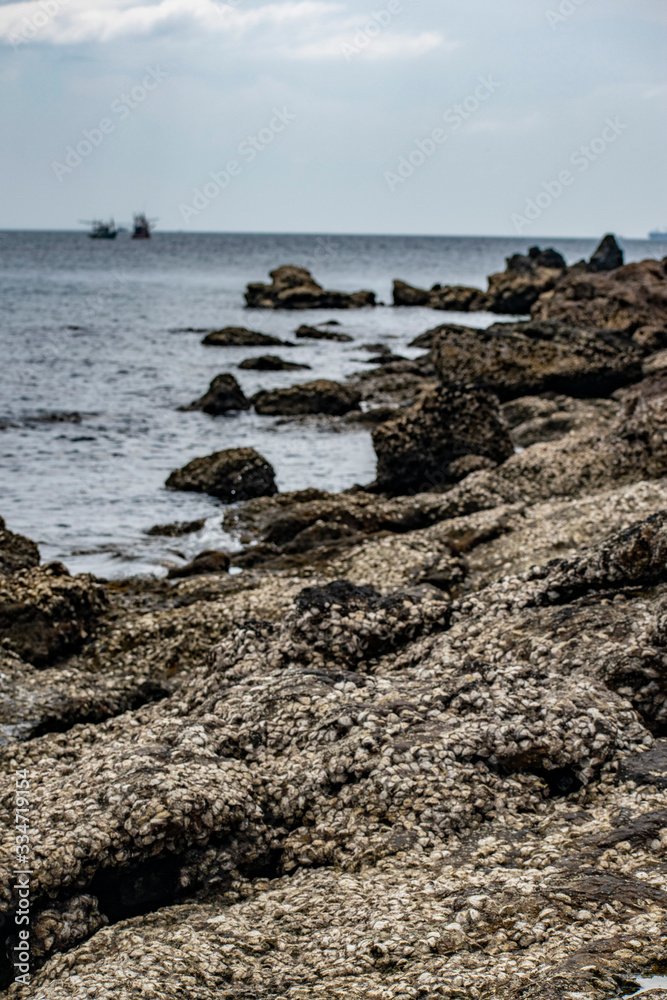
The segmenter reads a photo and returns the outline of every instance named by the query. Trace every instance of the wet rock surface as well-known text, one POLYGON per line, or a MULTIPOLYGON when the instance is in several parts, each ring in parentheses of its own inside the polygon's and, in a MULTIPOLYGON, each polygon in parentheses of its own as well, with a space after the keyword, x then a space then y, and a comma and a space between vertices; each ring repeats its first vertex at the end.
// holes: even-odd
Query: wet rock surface
POLYGON ((227 503, 254 498, 260 496, 269 496, 276 492, 274 472, 269 463, 257 452, 251 448, 240 448, 221 451, 208 456, 194 459, 184 467, 171 473, 166 482, 166 486, 172 489, 207 493, 227 503))
POLYGON ((250 402, 246 397, 237 381, 233 375, 224 373, 216 376, 211 382, 209 388, 205 394, 188 406, 181 408, 185 410, 200 410, 211 415, 219 415, 230 411, 250 409, 250 402))
POLYGON ((239 363, 239 368, 246 370, 269 371, 285 371, 304 369, 310 369, 309 365, 286 361, 275 355, 264 355, 259 357, 246 359, 239 363))
POLYGON ((358 409, 361 395, 355 388, 329 380, 321 379, 305 383, 287 388, 261 391, 252 397, 252 402, 257 413, 265 415, 283 415, 288 416, 304 414, 316 414, 343 415, 351 410, 358 409))
POLYGON ((354 339, 349 335, 333 330, 328 327, 322 328, 303 325, 296 330, 294 335, 298 339, 315 339, 342 342, 350 342, 354 339))
POLYGON ((248 285, 245 295, 246 306, 253 308, 282 309, 301 309, 314 308, 343 309, 358 308, 375 305, 375 294, 371 291, 362 291, 351 293, 324 290, 315 280, 307 269, 290 265, 284 265, 271 272, 272 284, 252 283, 248 285))
POLYGON ((291 346, 290 344, 273 336, 239 327, 227 327, 217 331, 212 331, 203 338, 202 343, 208 346, 232 347, 243 346, 291 346))

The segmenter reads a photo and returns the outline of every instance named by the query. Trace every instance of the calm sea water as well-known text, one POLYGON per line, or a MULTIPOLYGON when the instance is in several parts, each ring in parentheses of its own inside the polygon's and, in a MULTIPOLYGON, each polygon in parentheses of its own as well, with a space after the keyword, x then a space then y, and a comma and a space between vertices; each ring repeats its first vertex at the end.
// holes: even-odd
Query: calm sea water
MULTIPOLYGON (((210 547, 234 547, 220 527, 220 504, 207 496, 166 491, 162 484, 171 470, 198 456, 223 448, 252 445, 273 464, 281 491, 313 486, 336 491, 374 478, 374 456, 368 431, 357 428, 336 432, 245 413, 217 418, 176 409, 201 395, 218 372, 233 371, 246 393, 321 377, 339 379, 364 368, 369 356, 362 345, 381 342, 410 357, 420 353, 405 346, 416 335, 445 320, 443 314, 424 309, 377 308, 351 312, 274 313, 244 309, 243 292, 247 281, 266 280, 269 270, 288 262, 308 267, 325 286, 350 291, 368 287, 389 304, 392 278, 398 277, 428 287, 435 282, 485 285, 485 276, 504 267, 504 258, 535 241, 524 239, 156 233, 151 242, 132 241, 126 233, 109 242, 89 240, 83 232, 0 232, 0 512, 10 528, 38 540, 44 559, 60 559, 73 571, 90 571, 109 577, 165 572, 165 565, 210 547), (283 356, 312 365, 312 371, 278 373, 238 371, 237 364, 246 357, 267 353, 266 348, 203 348, 200 333, 182 332, 185 327, 208 329, 237 324, 288 339, 298 324, 319 322, 337 318, 354 343, 302 342, 283 356), (148 538, 143 532, 153 524, 206 517, 203 531, 180 539, 148 538), (79 423, 48 419, 52 414, 79 413, 79 423)), ((572 262, 593 252, 595 240, 549 240, 572 262)), ((659 256, 665 249, 644 241, 624 242, 627 261, 659 256)), ((484 326, 498 317, 448 314, 449 320, 484 326)))

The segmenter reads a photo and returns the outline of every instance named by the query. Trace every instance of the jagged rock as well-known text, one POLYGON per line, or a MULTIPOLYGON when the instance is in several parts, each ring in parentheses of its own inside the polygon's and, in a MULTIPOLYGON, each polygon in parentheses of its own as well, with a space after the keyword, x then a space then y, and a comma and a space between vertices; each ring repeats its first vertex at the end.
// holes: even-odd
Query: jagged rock
POLYGON ((280 415, 319 414, 341 415, 358 408, 362 395, 352 387, 328 380, 321 379, 282 389, 260 391, 251 399, 257 413, 265 415, 280 415))
POLYGON ((38 546, 30 539, 10 531, 6 527, 4 519, 0 517, 0 575, 23 569, 30 569, 39 565, 40 559, 38 546))
POLYGON ((174 567, 169 570, 168 575, 170 579, 182 578, 205 573, 214 573, 227 572, 230 565, 230 558, 226 553, 214 550, 205 550, 194 557, 192 561, 184 566, 174 567))
POLYGON ((623 252, 617 243, 613 234, 607 234, 603 239, 590 259, 587 266, 588 272, 603 272, 610 271, 622 266, 624 262, 623 252))
POLYGON ((542 294, 531 310, 533 317, 539 320, 561 320, 573 325, 610 329, 632 334, 647 326, 662 330, 667 329, 667 257, 661 261, 651 260, 628 264, 609 272, 589 273, 572 270, 555 289, 542 294))
POLYGON ((527 314, 540 295, 558 284, 566 272, 566 265, 562 256, 552 249, 541 251, 536 247, 532 247, 528 256, 516 254, 508 258, 505 272, 490 275, 488 279, 487 308, 491 312, 507 314, 527 314))
POLYGON ((540 295, 544 292, 555 287, 566 272, 567 266, 562 256, 553 249, 541 250, 537 247, 532 247, 527 255, 516 254, 507 259, 506 271, 489 276, 487 292, 468 286, 447 286, 436 285, 429 291, 417 288, 399 280, 394 281, 394 306, 421 306, 450 311, 487 311, 504 314, 527 314, 540 295))
POLYGON ((377 487, 391 493, 420 492, 427 488, 457 481, 456 470, 451 468, 452 462, 466 455, 482 456, 495 462, 502 462, 514 452, 507 430, 501 421, 496 398, 474 387, 457 388, 440 387, 425 391, 419 401, 396 420, 381 424, 373 431, 373 443, 377 456, 377 487))
POLYGON ((565 323, 528 321, 516 323, 497 323, 485 330, 445 325, 431 332, 431 357, 438 376, 446 384, 470 383, 495 393, 503 400, 549 391, 578 396, 604 396, 618 388, 640 379, 642 375, 641 351, 628 337, 605 330, 590 330, 573 327, 565 323))
POLYGON ((0 576, 0 637, 7 648, 30 663, 39 666, 51 664, 68 653, 79 650, 94 629, 98 618, 105 609, 107 601, 103 587, 90 575, 71 576, 64 566, 58 563, 52 563, 39 568, 18 571, 10 575, 0 576))
POLYGON ((277 356, 269 355, 263 355, 256 358, 248 358, 239 363, 238 368, 246 370, 269 371, 287 371, 303 369, 310 369, 311 365, 289 362, 284 360, 277 356))
POLYGON ((147 530, 145 534, 153 536, 174 537, 178 537, 196 532, 202 529, 205 523, 204 518, 186 522, 173 522, 162 525, 156 525, 147 530))
POLYGON ((296 339, 314 339, 344 342, 350 342, 354 339, 349 335, 315 327, 305 325, 301 325, 295 332, 296 339))
POLYGON ((248 285, 245 295, 246 305, 252 308, 287 309, 332 308, 348 309, 375 305, 375 294, 369 290, 351 293, 324 290, 314 279, 307 269, 291 265, 284 265, 269 273, 273 284, 252 283, 248 285))
POLYGON ((294 346, 274 336, 261 333, 238 327, 226 327, 226 328, 208 333, 202 340, 202 344, 209 346, 233 347, 242 346, 294 346))
POLYGON ((182 468, 171 473, 166 482, 166 486, 172 489, 207 493, 227 503, 264 496, 272 496, 276 491, 273 467, 258 452, 251 448, 237 448, 220 451, 205 457, 196 458, 182 468))
POLYGON ((209 388, 205 394, 188 406, 179 408, 185 411, 200 410, 211 415, 219 415, 231 411, 250 409, 250 402, 246 397, 234 376, 230 374, 223 373, 216 376, 211 382, 209 388))

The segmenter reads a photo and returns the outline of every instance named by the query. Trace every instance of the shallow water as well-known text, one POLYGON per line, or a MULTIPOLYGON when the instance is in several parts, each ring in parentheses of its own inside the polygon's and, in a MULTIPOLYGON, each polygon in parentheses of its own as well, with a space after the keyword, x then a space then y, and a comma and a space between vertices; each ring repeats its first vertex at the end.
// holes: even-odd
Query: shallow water
MULTIPOLYGON (((157 233, 151 242, 134 242, 122 233, 116 241, 91 241, 82 233, 0 232, 0 343, 4 362, 0 375, 0 512, 9 527, 39 541, 43 559, 60 559, 73 571, 89 571, 108 577, 165 572, 165 562, 188 558, 205 548, 235 546, 220 528, 220 502, 202 495, 171 492, 162 487, 169 472, 196 456, 229 447, 253 445, 273 464, 281 491, 313 486, 335 491, 373 479, 375 462, 368 429, 335 432, 246 413, 218 418, 176 410, 202 394, 215 374, 232 370, 246 393, 323 377, 339 380, 365 367, 369 356, 362 345, 381 342, 410 358, 421 352, 405 346, 416 335, 446 320, 485 326, 498 317, 391 308, 287 314, 244 309, 243 291, 248 281, 267 280, 268 270, 287 262, 308 267, 325 286, 348 291, 371 287, 386 302, 391 302, 391 280, 397 277, 428 287, 435 282, 485 285, 485 275, 503 268, 506 255, 526 249, 532 241, 520 239, 179 234, 157 233), (300 341, 296 348, 204 348, 201 332, 178 332, 187 327, 207 329, 239 324, 287 339, 298 325, 337 318, 354 343, 300 341), (242 358, 273 352, 312 366, 312 372, 238 372, 242 358), (206 517, 203 531, 176 540, 143 535, 153 524, 206 517), (53 414, 80 414, 80 422, 43 419, 53 414)), ((559 240, 554 243, 570 262, 592 253, 596 240, 559 240)), ((656 244, 630 240, 624 245, 628 261, 658 255, 656 244)))

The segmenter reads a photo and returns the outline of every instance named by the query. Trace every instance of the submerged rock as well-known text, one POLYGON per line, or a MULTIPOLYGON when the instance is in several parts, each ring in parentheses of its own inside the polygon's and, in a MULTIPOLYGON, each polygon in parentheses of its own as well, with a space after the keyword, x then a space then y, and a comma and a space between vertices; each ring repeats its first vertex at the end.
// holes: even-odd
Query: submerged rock
POLYGON ((226 328, 208 333, 202 340, 202 344, 209 346, 228 346, 232 347, 241 346, 294 346, 276 337, 239 327, 226 327, 226 328))
POLYGON ((508 432, 500 417, 497 400, 489 394, 475 387, 441 387, 425 391, 417 403, 397 419, 380 424, 373 432, 373 443, 377 456, 377 488, 396 494, 416 492, 453 482, 462 477, 452 465, 456 460, 469 455, 480 456, 496 463, 506 460, 514 451, 508 432))
POLYGON ((252 283, 248 285, 245 295, 246 305, 251 308, 288 309, 300 309, 317 308, 338 309, 358 308, 375 305, 375 294, 369 290, 351 293, 324 290, 314 279, 307 269, 291 265, 284 265, 271 272, 272 284, 252 283))
POLYGON ((229 556, 225 552, 214 550, 205 550, 200 553, 189 563, 184 566, 176 567, 171 568, 168 573, 168 578, 173 579, 181 578, 206 573, 225 573, 229 570, 230 562, 229 556))
POLYGON ((359 409, 361 394, 355 388, 325 379, 321 379, 282 389, 261 391, 251 399, 257 413, 265 415, 285 415, 318 414, 341 415, 353 410, 359 409))
POLYGON ((310 369, 311 365, 291 362, 286 361, 277 356, 271 355, 263 355, 256 358, 248 358, 239 363, 238 368, 246 370, 271 371, 310 369))
POLYGON ((233 375, 224 373, 216 376, 211 382, 209 388, 205 394, 188 406, 179 408, 185 411, 200 410, 211 415, 217 415, 231 411, 250 409, 250 402, 244 394, 239 384, 233 375))
POLYGON ((259 497, 273 495, 276 491, 273 467, 253 448, 235 448, 217 452, 205 457, 196 458, 182 468, 171 473, 166 482, 166 486, 172 489, 207 493, 227 503, 259 497))
POLYGON ((40 559, 38 546, 30 539, 10 531, 6 527, 4 519, 0 517, 0 575, 17 571, 23 569, 30 569, 39 565, 40 559))
POLYGON ((432 360, 439 378, 447 384, 470 383, 493 392, 502 400, 549 391, 575 396, 603 396, 642 377, 642 353, 628 337, 605 330, 582 329, 562 322, 529 321, 516 323, 497 323, 485 330, 445 325, 430 332, 432 360))
POLYGON ((204 527, 205 520, 204 518, 186 522, 173 522, 162 525, 156 525, 146 530, 145 534, 153 536, 178 537, 199 531, 204 527))
POLYGON ((295 337, 299 339, 308 339, 325 340, 341 342, 350 342, 354 339, 349 335, 331 330, 304 325, 301 325, 295 332, 295 337))

